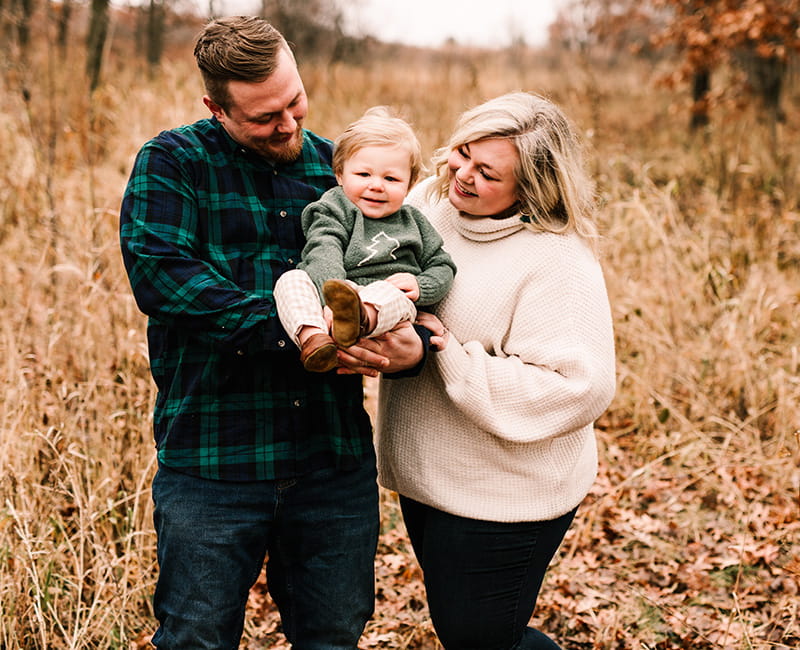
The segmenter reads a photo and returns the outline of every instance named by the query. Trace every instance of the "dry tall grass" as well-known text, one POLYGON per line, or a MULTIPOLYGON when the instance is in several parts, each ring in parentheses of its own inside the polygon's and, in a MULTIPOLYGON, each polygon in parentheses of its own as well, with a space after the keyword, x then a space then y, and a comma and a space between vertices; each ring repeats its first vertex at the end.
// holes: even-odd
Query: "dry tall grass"
MULTIPOLYGON (((331 137, 370 104, 395 104, 413 122, 428 153, 445 139, 458 111, 513 88, 539 91, 558 101, 584 132, 598 185, 605 242, 605 267, 616 325, 619 381, 616 399, 600 423, 601 475, 569 536, 545 589, 537 619, 569 648, 800 648, 798 593, 800 570, 798 503, 800 232, 800 113, 796 86, 786 98, 788 121, 774 147, 751 110, 719 110, 709 137, 694 142, 686 135, 684 109, 673 111, 676 98, 653 89, 649 70, 635 66, 600 72, 579 61, 546 59, 532 53, 524 60, 477 54, 428 63, 374 62, 363 67, 304 65, 302 71, 311 100, 310 128, 331 137)), ((0 386, 0 648, 138 648, 154 626, 149 602, 156 570, 148 483, 154 469, 150 425, 153 388, 148 372, 143 317, 136 311, 117 251, 117 209, 132 159, 142 142, 160 130, 204 116, 199 79, 185 51, 151 80, 128 59, 114 58, 104 86, 89 99, 78 59, 57 57, 43 42, 26 68, 2 68, 0 119, 0 386)), ((435 648, 413 559, 408 553, 393 496, 384 494, 385 530, 378 559, 380 600, 364 644, 373 647, 435 648)), ((271 607, 258 600, 245 642, 251 649, 277 644, 271 607)))

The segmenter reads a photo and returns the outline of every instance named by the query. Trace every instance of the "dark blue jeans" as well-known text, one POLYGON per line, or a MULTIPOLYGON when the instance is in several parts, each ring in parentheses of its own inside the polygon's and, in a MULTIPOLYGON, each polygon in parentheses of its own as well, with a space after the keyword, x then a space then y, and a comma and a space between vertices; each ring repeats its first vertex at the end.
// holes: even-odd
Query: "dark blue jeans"
POLYGON ((239 647, 249 589, 257 579, 267 555, 267 587, 279 609, 284 634, 297 650, 354 649, 374 606, 374 562, 379 524, 375 462, 366 462, 361 469, 350 472, 326 470, 290 480, 235 483, 198 479, 160 466, 153 483, 154 515, 160 571, 154 598, 154 611, 160 625, 152 641, 160 650, 193 649, 233 650, 239 647))
POLYGON ((575 515, 575 510, 555 520, 542 522, 503 523, 475 520, 452 515, 401 496, 400 501, 406 528, 423 572, 431 618, 442 645, 448 650, 558 650, 559 646, 543 633, 528 627, 545 573, 575 515))

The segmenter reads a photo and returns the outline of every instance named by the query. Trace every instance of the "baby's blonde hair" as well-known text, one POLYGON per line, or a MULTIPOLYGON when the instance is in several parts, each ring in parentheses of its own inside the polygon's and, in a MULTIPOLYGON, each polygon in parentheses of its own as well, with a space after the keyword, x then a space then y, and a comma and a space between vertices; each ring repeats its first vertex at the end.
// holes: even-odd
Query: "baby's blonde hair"
POLYGON ((338 175, 342 173, 345 161, 362 149, 369 146, 404 146, 409 150, 410 180, 409 187, 414 185, 424 170, 422 159, 421 146, 410 125, 404 120, 398 117, 386 106, 376 106, 367 110, 362 117, 350 124, 335 142, 332 163, 334 173, 338 175))

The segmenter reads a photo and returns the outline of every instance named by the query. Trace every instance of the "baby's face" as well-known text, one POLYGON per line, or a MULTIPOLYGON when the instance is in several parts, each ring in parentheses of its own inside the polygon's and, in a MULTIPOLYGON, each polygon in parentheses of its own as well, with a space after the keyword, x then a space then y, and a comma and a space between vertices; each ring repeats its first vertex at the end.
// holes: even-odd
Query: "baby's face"
POLYGON ((348 199, 358 207, 365 217, 379 219, 393 214, 399 210, 403 203, 409 189, 411 169, 410 153, 406 147, 399 145, 390 146, 367 146, 358 150, 344 162, 342 172, 337 175, 337 179, 348 199))

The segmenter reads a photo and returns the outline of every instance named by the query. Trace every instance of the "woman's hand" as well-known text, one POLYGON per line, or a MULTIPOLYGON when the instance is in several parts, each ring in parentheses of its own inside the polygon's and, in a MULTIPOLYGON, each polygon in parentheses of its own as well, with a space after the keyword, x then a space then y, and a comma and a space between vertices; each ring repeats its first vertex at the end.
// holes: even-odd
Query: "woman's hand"
POLYGON ((336 371, 340 374, 360 374, 376 378, 380 372, 392 373, 413 368, 422 360, 424 353, 421 339, 409 321, 403 321, 393 329, 380 336, 368 339, 362 338, 353 346, 337 351, 340 365, 336 371))
POLYGON ((449 330, 444 326, 439 318, 432 314, 427 312, 418 312, 415 323, 424 327, 429 330, 432 334, 430 341, 432 346, 439 351, 445 349, 449 340, 449 330))

